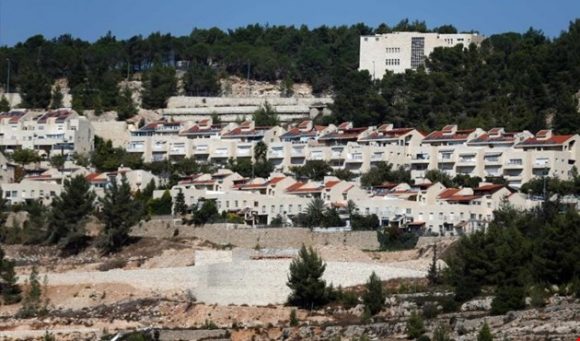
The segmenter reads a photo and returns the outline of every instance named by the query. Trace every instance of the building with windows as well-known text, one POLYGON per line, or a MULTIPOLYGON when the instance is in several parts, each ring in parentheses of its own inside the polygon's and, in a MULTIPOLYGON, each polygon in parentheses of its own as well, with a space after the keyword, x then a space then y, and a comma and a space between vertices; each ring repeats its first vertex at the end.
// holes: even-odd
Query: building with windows
POLYGON ((370 36, 361 36, 360 43, 359 70, 365 70, 369 72, 374 79, 381 79, 387 71, 395 73, 402 73, 410 69, 417 69, 432 52, 435 48, 442 47, 452 47, 461 44, 467 47, 472 43, 478 45, 483 41, 483 37, 477 34, 465 33, 451 34, 409 32, 394 32, 386 34, 378 34, 370 36))
POLYGON ((48 157, 60 154, 66 155, 79 154, 86 154, 92 151, 94 142, 94 131, 92 125, 86 118, 71 110, 65 109, 60 109, 43 113, 39 115, 30 112, 16 111, 0 114, 0 149, 6 153, 10 153, 17 149, 35 149, 42 157, 48 157))

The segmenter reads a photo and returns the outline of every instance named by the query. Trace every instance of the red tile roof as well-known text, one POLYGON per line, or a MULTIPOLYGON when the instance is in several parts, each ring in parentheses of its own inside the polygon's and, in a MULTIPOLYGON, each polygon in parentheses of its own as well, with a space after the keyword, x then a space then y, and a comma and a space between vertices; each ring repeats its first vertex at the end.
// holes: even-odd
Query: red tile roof
POLYGON ((438 197, 441 199, 444 199, 450 197, 454 195, 461 190, 457 188, 447 188, 440 193, 438 197))
POLYGON ((459 130, 452 134, 448 134, 443 130, 439 131, 435 131, 426 136, 423 142, 429 141, 448 140, 467 140, 470 134, 474 132, 476 130, 474 129, 470 129, 466 130, 459 130))
POLYGON ((517 144, 516 147, 536 146, 555 145, 562 145, 575 135, 554 135, 549 138, 545 139, 539 139, 536 137, 529 138, 517 144))

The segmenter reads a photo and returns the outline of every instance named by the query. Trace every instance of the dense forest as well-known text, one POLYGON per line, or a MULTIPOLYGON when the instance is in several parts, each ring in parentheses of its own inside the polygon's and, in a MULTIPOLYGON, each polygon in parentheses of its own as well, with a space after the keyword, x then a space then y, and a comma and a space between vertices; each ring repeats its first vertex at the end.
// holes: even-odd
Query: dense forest
POLYGON ((64 35, 50 40, 38 35, 14 46, 0 48, 0 60, 7 64, 0 68, 0 79, 5 80, 10 69, 10 90, 17 89, 23 96, 23 107, 47 108, 57 95, 51 93, 52 81, 67 77, 74 98, 73 107, 78 110, 86 109, 134 111, 127 107, 128 90, 119 90, 118 82, 139 75, 144 82, 143 106, 150 109, 163 106, 167 98, 176 93, 176 69, 183 72, 184 90, 187 95, 219 95, 219 78, 232 75, 265 81, 281 80, 287 85, 297 82, 311 83, 315 95, 330 93, 335 95, 334 115, 328 119, 334 121, 353 120, 358 126, 390 121, 399 126, 415 126, 426 129, 436 128, 453 121, 464 127, 480 126, 484 128, 503 126, 509 129, 529 129, 533 131, 546 127, 552 127, 561 132, 578 132, 580 127, 576 95, 580 87, 580 18, 556 39, 549 39, 540 31, 531 29, 524 33, 507 33, 490 36, 480 47, 466 46, 436 50, 426 62, 426 68, 401 74, 387 74, 382 81, 372 81, 368 72, 357 72, 360 35, 398 31, 428 31, 451 33, 458 31, 452 26, 447 25, 429 30, 424 22, 404 20, 392 27, 382 24, 375 28, 363 24, 333 27, 323 26, 311 29, 307 27, 255 25, 224 31, 217 28, 193 30, 190 35, 177 37, 168 34, 154 33, 147 37, 137 36, 121 41, 110 33, 92 43, 64 35))

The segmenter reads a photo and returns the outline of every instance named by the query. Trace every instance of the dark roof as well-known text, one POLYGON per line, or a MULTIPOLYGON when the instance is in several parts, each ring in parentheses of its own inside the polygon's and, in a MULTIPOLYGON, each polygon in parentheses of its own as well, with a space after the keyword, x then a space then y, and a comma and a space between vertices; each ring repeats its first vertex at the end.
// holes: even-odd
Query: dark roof
POLYGON ((50 111, 37 118, 37 122, 40 123, 46 123, 48 119, 53 118, 55 118, 57 123, 61 123, 65 121, 71 114, 72 112, 68 110, 57 110, 55 111, 50 111))
POLYGON ((475 131, 475 129, 470 129, 466 130, 458 130, 454 133, 449 133, 444 130, 439 131, 435 131, 429 134, 422 142, 434 141, 438 141, 457 140, 459 141, 468 139, 469 135, 475 131))
POLYGON ((575 135, 554 135, 549 138, 544 139, 544 138, 539 139, 536 137, 529 138, 517 144, 516 147, 538 146, 555 145, 562 145, 575 135))

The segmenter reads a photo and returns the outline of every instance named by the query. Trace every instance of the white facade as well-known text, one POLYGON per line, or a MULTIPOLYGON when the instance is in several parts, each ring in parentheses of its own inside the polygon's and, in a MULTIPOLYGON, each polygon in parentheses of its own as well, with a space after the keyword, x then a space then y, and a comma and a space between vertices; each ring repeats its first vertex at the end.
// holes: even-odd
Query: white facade
POLYGON ((405 70, 414 69, 423 64, 424 60, 438 47, 452 47, 461 44, 466 47, 473 43, 479 45, 484 38, 476 34, 447 34, 431 33, 409 32, 392 32, 394 33, 371 35, 373 36, 361 36, 360 43, 359 70, 367 70, 374 79, 382 79, 387 70, 396 73, 403 73, 405 70))
POLYGON ((42 156, 51 156, 61 154, 67 155, 75 153, 86 154, 93 150, 94 130, 89 121, 84 117, 71 110, 60 109, 55 111, 51 111, 38 115, 26 112, 12 112, 0 114, 0 148, 8 153, 20 148, 25 149, 34 149, 42 156))

